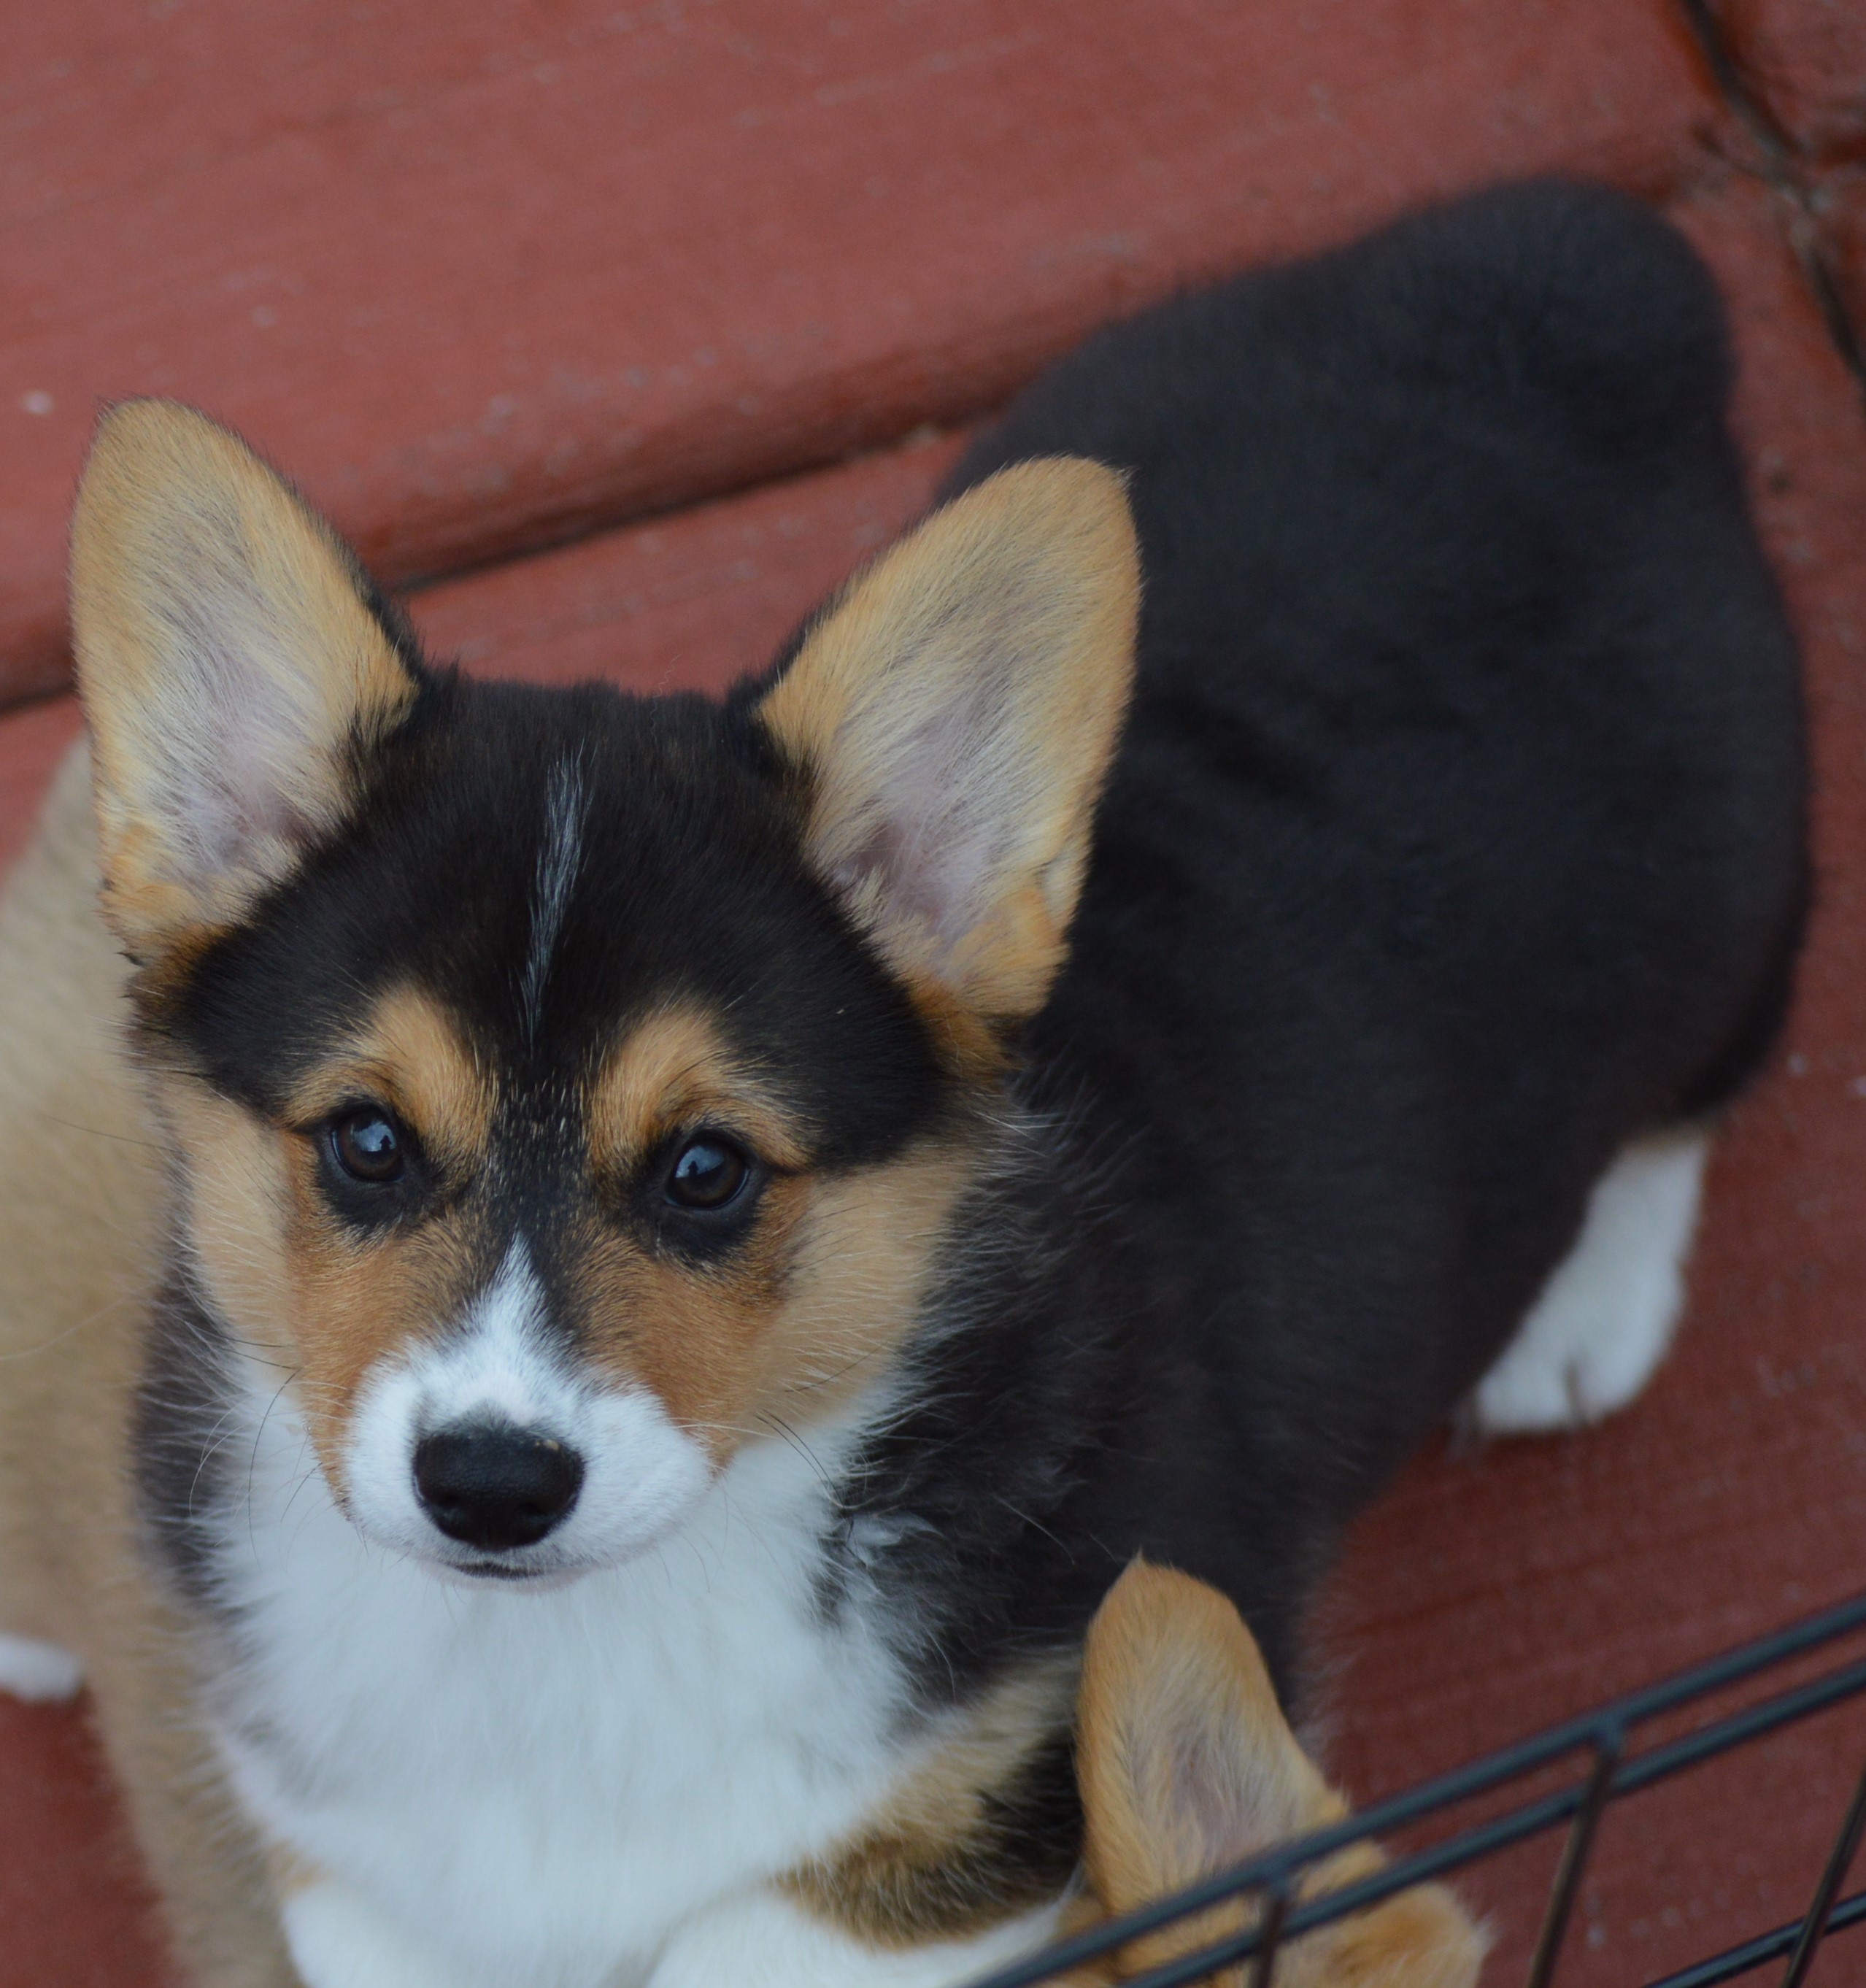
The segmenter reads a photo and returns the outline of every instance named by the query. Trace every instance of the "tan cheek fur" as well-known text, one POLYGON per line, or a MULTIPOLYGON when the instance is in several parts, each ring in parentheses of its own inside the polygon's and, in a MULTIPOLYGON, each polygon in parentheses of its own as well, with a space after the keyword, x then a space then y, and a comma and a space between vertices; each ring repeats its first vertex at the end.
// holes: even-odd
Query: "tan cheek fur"
MULTIPOLYGON (((472 1200, 465 1196, 407 1228, 361 1239, 330 1210, 319 1179, 319 1161, 308 1136, 272 1126, 191 1079, 171 1074, 158 1080, 158 1106, 186 1156, 184 1222, 215 1307, 259 1359, 289 1378, 326 1478, 341 1497, 346 1432, 365 1376, 396 1347, 422 1337, 458 1312, 484 1263, 472 1200)), ((289 1107, 296 1122, 309 1122, 347 1097, 367 1096, 390 1105, 416 1131, 436 1165, 461 1184, 485 1163, 493 1107, 492 1088, 445 1015, 421 996, 401 989, 384 997, 363 1029, 300 1085, 289 1107)))
POLYGON ((317 1162, 308 1139, 267 1126, 241 1107, 184 1079, 167 1078, 161 1086, 162 1113, 184 1151, 188 1185, 183 1219, 211 1303, 250 1353, 292 1388, 326 1476, 340 1499, 343 1494, 345 1437, 362 1383, 373 1366, 396 1347, 422 1337, 454 1314, 472 1285, 477 1260, 471 1219, 464 1210, 421 1225, 409 1233, 359 1240, 330 1212, 316 1178, 317 1162))
POLYGON ((574 1246, 581 1311, 597 1362, 653 1388, 671 1414, 722 1463, 745 1439, 785 1431, 830 1412, 874 1373, 908 1330, 925 1286, 935 1249, 971 1171, 971 1157, 958 1141, 927 1142, 884 1164, 835 1177, 793 1171, 806 1155, 805 1138, 771 1093, 736 1063, 706 1016, 683 1007, 649 1018, 630 1032, 593 1087, 588 1112, 593 1174, 627 1180, 675 1133, 705 1125, 737 1134, 773 1168, 750 1232, 728 1256, 711 1265, 656 1251, 625 1229, 593 1216, 574 1246))
POLYGON ((767 1184, 752 1234, 721 1264, 707 1265, 653 1252, 634 1237, 594 1219, 576 1251, 580 1307, 595 1361, 627 1381, 644 1382, 721 1464, 748 1438, 783 1433, 829 1414, 875 1373, 909 1330, 926 1284, 935 1246, 969 1172, 964 1155, 935 1146, 843 1179, 777 1176, 767 1184))

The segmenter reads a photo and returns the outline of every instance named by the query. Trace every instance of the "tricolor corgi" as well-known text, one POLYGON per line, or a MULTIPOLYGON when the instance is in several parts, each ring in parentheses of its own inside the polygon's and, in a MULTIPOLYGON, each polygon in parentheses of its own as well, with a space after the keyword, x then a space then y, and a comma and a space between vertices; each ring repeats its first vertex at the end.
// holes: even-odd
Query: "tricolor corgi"
POLYGON ((1538 184, 1432 211, 1350 248, 1185 299, 1105 333, 1037 384, 972 451, 936 509, 725 702, 476 682, 427 658, 331 530, 234 438, 185 407, 133 401, 104 415, 77 501, 71 597, 90 769, 71 769, 0 917, 0 1628, 13 1682, 47 1692, 87 1675, 189 1979, 205 1988, 934 1988, 1031 1949, 1061 1923, 1085 1854, 1072 1735, 1084 1634, 1110 1583, 1141 1553, 1211 1584, 1242 1611, 1285 1701, 1296 1702, 1304 1604, 1349 1516, 1461 1403, 1491 1430, 1582 1422, 1628 1401, 1660 1360, 1678 1307, 1711 1120, 1764 1054, 1784 1004, 1806 891, 1797 662, 1724 422, 1730 368, 1712 284, 1669 228, 1604 191, 1538 184))

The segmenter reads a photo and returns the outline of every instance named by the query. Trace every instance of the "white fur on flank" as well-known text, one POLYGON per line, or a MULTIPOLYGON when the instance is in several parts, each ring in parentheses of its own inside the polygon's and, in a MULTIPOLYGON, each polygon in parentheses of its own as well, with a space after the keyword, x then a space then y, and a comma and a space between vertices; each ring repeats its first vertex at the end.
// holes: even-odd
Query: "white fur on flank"
POLYGON ((0 1633, 0 1691, 28 1703, 67 1701, 76 1697, 83 1685, 83 1670, 77 1658, 57 1645, 33 1638, 0 1633))
MULTIPOLYGON (((247 1377, 229 1452, 242 1459, 218 1560, 227 1599, 240 1611, 225 1670, 209 1685, 209 1713, 240 1798, 265 1831, 323 1879, 292 1905, 289 1932, 310 1988, 606 1988, 644 1980, 674 1935, 842 1839, 918 1756, 899 1724, 904 1695, 895 1662, 860 1605, 826 1620, 817 1588, 833 1477, 858 1426, 812 1433, 809 1456, 776 1441, 750 1445, 704 1492, 684 1525, 626 1562, 538 1587, 435 1581, 428 1567, 367 1537, 339 1510, 314 1463, 299 1411, 257 1368, 247 1377)), ((796 1988, 823 1988, 820 1950, 799 1939, 789 1949, 805 1973, 757 1975, 796 1988)))
POLYGON ((1664 1357, 1682 1307, 1710 1134, 1682 1130, 1630 1144, 1595 1185, 1580 1239, 1556 1269, 1511 1343, 1476 1390, 1473 1414, 1479 1429, 1493 1434, 1553 1431, 1585 1425, 1626 1406, 1640 1393, 1664 1357))
POLYGON ((627 1560, 669 1533, 694 1510, 712 1482, 712 1469, 702 1445, 674 1423, 651 1389, 598 1385, 554 1354, 545 1327, 544 1298, 521 1239, 514 1243, 498 1274, 453 1333, 384 1367, 365 1388, 355 1414, 346 1471, 352 1517, 373 1541, 446 1568, 461 1568, 489 1557, 448 1539, 434 1526, 417 1499, 412 1469, 415 1446, 422 1435, 481 1417, 499 1417, 576 1450, 585 1467, 582 1488, 569 1517, 536 1546, 499 1557, 505 1562, 538 1574, 576 1573, 627 1560))

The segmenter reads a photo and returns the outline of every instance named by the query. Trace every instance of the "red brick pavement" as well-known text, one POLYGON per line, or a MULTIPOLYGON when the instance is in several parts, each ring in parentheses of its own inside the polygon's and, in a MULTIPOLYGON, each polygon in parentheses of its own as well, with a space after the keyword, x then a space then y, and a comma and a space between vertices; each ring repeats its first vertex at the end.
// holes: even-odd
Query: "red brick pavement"
POLYGON ((0 104, 0 200, 9 297, 0 326, 0 686, 42 689, 61 676, 63 513, 97 397, 171 392, 217 411, 276 455, 398 583, 765 479, 985 407, 1096 321, 1191 276, 1343 233, 1406 201, 1506 172, 1567 164, 1661 191, 1688 170, 1719 103, 1671 0, 1311 0, 1271 6, 1219 0, 850 0, 610 1, 269 0, 72 0, 13 10, 0 104))

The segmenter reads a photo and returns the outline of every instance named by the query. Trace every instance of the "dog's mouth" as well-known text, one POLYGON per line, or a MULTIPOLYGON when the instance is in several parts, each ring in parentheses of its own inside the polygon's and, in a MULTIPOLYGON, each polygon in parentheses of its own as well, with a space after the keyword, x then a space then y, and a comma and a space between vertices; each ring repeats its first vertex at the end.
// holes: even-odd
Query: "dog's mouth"
POLYGON ((546 1577, 552 1571, 563 1572, 563 1569, 534 1568, 511 1566, 494 1562, 472 1562, 458 1564, 455 1570, 473 1579, 524 1583, 546 1577))
POLYGON ((447 1585, 482 1588, 489 1585, 543 1592, 562 1589, 598 1570, 600 1563, 553 1558, 534 1565, 484 1557, 458 1559, 425 1554, 418 1557, 419 1562, 431 1575, 447 1585))

